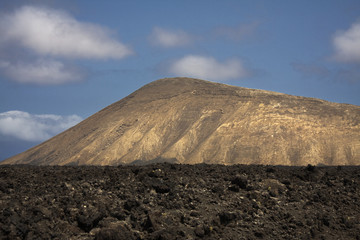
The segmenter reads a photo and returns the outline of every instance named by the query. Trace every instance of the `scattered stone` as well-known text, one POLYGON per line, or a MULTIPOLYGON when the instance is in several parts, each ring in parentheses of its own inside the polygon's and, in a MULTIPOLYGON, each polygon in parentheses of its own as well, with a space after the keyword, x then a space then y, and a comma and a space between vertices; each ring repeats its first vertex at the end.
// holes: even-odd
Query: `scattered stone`
POLYGON ((248 184, 248 180, 247 180, 246 176, 236 176, 231 182, 231 183, 236 185, 240 187, 242 189, 246 189, 246 188, 248 184))
POLYGON ((299 239, 357 239, 360 234, 360 167, 303 167, 251 166, 238 165, 234 166, 212 165, 201 164, 197 165, 155 164, 144 166, 94 167, 82 167, 68 166, 64 167, 0 166, 0 239, 127 239, 278 239, 290 239, 295 237, 299 239))
POLYGON ((220 222, 221 224, 225 225, 229 224, 229 223, 237 218, 237 215, 235 213, 231 212, 223 212, 219 214, 220 222))
POLYGON ((200 225, 196 227, 194 231, 196 236, 202 238, 205 236, 205 231, 203 226, 201 225, 200 225))
POLYGON ((133 199, 130 199, 126 201, 124 205, 124 209, 129 210, 127 211, 131 211, 132 209, 137 207, 140 206, 140 203, 137 201, 133 199))

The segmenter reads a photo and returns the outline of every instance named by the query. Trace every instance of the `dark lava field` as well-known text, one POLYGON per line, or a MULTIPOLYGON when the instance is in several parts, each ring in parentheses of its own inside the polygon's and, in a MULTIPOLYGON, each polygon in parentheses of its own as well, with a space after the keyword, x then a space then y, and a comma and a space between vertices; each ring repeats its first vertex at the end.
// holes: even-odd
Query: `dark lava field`
POLYGON ((12 166, 6 165, 0 167, 0 239, 166 239, 360 239, 360 167, 313 167, 248 166, 242 165, 229 166, 215 165, 181 165, 164 163, 142 166, 99 167, 51 166, 42 167, 32 166, 12 166))

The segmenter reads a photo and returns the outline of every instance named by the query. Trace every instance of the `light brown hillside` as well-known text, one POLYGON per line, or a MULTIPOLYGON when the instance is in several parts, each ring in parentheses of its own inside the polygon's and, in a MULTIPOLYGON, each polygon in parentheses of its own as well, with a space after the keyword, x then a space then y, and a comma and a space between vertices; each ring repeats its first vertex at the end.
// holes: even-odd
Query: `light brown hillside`
POLYGON ((360 165, 360 107, 354 105, 333 103, 317 99, 294 96, 268 91, 250 89, 188 78, 170 78, 155 81, 143 87, 121 100, 107 107, 70 129, 27 151, 6 160, 2 164, 69 165, 110 165, 127 164, 135 162, 140 163, 165 159, 187 164, 206 163, 229 164, 259 164, 292 165, 322 164, 331 165, 360 165))

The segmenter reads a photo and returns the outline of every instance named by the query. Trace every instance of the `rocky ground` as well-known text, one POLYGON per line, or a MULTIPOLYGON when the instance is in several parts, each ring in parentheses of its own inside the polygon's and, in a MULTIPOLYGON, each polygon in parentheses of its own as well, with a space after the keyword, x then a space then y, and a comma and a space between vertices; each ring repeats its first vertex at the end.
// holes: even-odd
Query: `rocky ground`
POLYGON ((144 166, 95 167, 70 167, 0 166, 0 239, 189 239, 360 239, 360 167, 299 167, 196 165, 155 164, 144 166))

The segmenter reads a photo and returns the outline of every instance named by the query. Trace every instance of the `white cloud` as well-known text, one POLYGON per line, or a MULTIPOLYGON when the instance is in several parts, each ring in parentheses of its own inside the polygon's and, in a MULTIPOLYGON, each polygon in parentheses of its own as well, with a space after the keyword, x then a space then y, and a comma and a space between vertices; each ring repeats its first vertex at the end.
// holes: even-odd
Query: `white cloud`
POLYGON ((190 44, 193 40, 193 37, 189 34, 181 30, 166 30, 162 28, 158 27, 154 27, 154 28, 150 36, 150 40, 152 44, 163 47, 175 47, 182 46, 190 44))
POLYGON ((354 23, 348 30, 344 31, 340 31, 336 33, 333 39, 333 42, 335 50, 335 54, 334 58, 339 61, 348 62, 360 62, 360 22, 356 23, 354 23))
POLYGON ((63 116, 48 114, 36 115, 21 111, 7 111, 9 112, 0 113, 0 135, 10 136, 21 140, 30 141, 44 141, 57 134, 75 125, 83 119, 77 115, 63 116))
POLYGON ((79 81, 82 79, 84 74, 79 70, 73 67, 66 66, 61 62, 50 59, 46 60, 41 59, 34 62, 29 63, 23 62, 13 63, 6 61, 0 61, 0 70, 6 75, 12 79, 18 82, 22 83, 49 84, 55 85, 56 84, 61 84, 70 82, 79 81))
POLYGON ((103 59, 112 58, 119 59, 132 54, 132 51, 122 43, 113 38, 110 32, 107 28, 94 24, 78 21, 65 12, 42 7, 23 6, 11 14, 4 16, 0 19, 0 42, 7 42, 16 43, 40 55, 73 58, 90 58, 103 59))
POLYGON ((226 81, 226 80, 242 78, 248 76, 248 71, 244 67, 241 61, 237 59, 230 59, 223 63, 218 62, 217 60, 212 57, 208 57, 193 55, 188 55, 172 63, 169 68, 169 72, 178 76, 183 76, 199 78, 209 80, 226 81))

